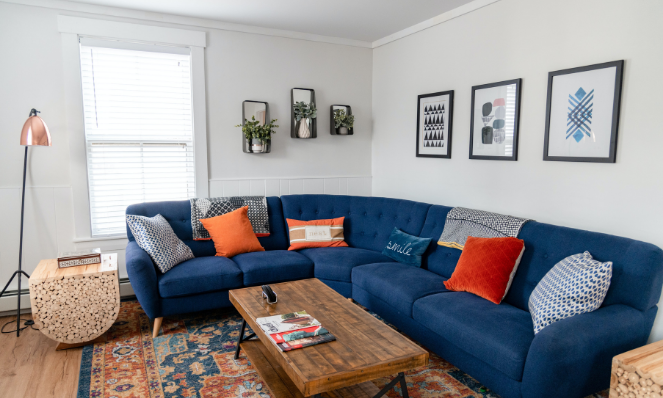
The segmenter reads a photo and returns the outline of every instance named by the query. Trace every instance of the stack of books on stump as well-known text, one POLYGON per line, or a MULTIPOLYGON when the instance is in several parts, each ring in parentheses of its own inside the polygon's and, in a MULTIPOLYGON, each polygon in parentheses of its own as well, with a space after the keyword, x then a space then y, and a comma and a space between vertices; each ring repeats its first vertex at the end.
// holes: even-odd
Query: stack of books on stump
POLYGON ((283 352, 319 344, 336 340, 336 338, 315 319, 305 311, 301 311, 286 314, 267 317, 257 318, 256 321, 263 330, 283 352))

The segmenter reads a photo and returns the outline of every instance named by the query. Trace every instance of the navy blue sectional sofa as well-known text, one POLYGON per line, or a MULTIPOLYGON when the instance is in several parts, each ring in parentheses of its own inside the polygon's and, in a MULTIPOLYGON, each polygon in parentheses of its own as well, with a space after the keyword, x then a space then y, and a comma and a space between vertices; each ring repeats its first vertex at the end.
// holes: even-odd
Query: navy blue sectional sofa
POLYGON ((129 206, 127 214, 150 216, 160 214, 168 220, 178 237, 190 246, 196 258, 178 265, 166 274, 159 274, 146 252, 139 248, 129 229, 126 262, 131 284, 140 303, 150 318, 231 306, 227 295, 230 289, 316 277, 344 296, 352 298, 505 398, 583 397, 608 387, 612 356, 645 344, 652 328, 663 283, 663 251, 654 245, 621 237, 550 225, 533 221, 526 223, 519 236, 525 243, 526 250, 509 292, 502 304, 498 305, 469 293, 447 291, 443 284, 451 275, 461 254, 459 250, 431 244, 419 268, 398 263, 380 254, 394 226, 412 235, 439 239, 450 207, 386 198, 321 195, 291 195, 268 198, 271 236, 259 239, 266 251, 238 255, 232 258, 216 257, 212 241, 192 241, 189 201, 147 203, 129 206), (528 306, 529 296, 539 281, 560 259, 588 250, 598 261, 613 261, 613 277, 606 299, 599 310, 560 321, 547 327, 535 336, 528 306), (285 218, 304 220, 335 218, 345 216, 345 238, 350 247, 305 249, 298 252, 289 251, 285 218))

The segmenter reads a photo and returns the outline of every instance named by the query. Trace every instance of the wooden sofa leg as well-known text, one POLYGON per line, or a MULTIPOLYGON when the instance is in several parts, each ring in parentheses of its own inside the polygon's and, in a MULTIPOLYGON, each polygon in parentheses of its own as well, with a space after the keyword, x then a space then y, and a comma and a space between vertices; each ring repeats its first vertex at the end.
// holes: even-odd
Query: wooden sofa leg
POLYGON ((158 336, 161 326, 163 319, 163 317, 158 317, 157 319, 156 317, 154 321, 153 338, 155 338, 158 336))

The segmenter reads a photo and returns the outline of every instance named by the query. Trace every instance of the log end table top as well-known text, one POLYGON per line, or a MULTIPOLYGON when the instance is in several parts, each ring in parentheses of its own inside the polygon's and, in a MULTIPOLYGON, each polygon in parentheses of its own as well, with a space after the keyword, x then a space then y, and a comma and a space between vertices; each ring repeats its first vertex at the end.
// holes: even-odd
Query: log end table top
POLYGON ((248 324, 264 344, 266 349, 284 370, 304 396, 308 396, 349 386, 423 366, 428 365, 428 352, 341 295, 316 278, 270 285, 278 297, 278 303, 270 305, 262 298, 261 286, 230 290, 230 300, 248 324), (320 322, 338 340, 313 346, 286 352, 280 350, 255 322, 256 318, 302 311, 306 311, 320 322))
POLYGON ((59 269, 57 259, 47 259, 41 260, 35 270, 30 277, 30 281, 45 281, 64 277, 83 276, 103 274, 109 273, 117 271, 117 253, 110 254, 101 254, 102 262, 98 263, 64 268, 59 269))

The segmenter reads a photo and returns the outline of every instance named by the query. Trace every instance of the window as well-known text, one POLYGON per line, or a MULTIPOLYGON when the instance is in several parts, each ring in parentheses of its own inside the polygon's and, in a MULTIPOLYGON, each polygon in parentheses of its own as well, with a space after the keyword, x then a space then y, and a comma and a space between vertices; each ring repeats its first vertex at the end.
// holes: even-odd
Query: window
POLYGON ((80 54, 91 232, 93 237, 124 235, 126 230, 125 211, 128 205, 142 202, 187 199, 196 196, 192 102, 191 57, 189 48, 146 45, 86 38, 80 38, 80 54))

